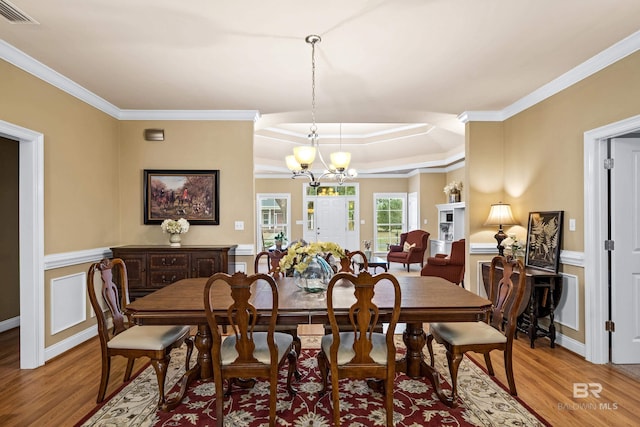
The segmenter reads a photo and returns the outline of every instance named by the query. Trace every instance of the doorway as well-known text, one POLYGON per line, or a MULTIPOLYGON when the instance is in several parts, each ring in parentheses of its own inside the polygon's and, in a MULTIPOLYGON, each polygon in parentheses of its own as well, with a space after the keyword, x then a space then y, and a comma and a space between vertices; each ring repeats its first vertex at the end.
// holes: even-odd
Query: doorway
POLYGON ((303 240, 310 242, 322 241, 336 243, 345 249, 356 250, 360 249, 359 240, 359 226, 360 222, 359 215, 358 192, 358 183, 346 185, 323 185, 315 188, 304 184, 303 212, 305 216, 303 234, 303 240))
POLYGON ((43 134, 0 120, 0 136, 17 141, 19 158, 19 233, 20 247, 19 251, 20 287, 20 369, 32 369, 44 364, 44 172, 44 138, 43 134))
MULTIPOLYGON (((610 304, 614 302, 610 297, 609 284, 609 262, 610 252, 605 249, 604 243, 609 237, 610 216, 608 207, 609 189, 609 174, 604 165, 608 155, 608 140, 640 130, 640 115, 585 132, 584 139, 585 231, 585 283, 590 285, 585 287, 585 324, 586 328, 585 347, 585 357, 587 361, 598 364, 604 364, 610 362, 610 333, 605 330, 605 323, 610 317, 610 304)), ((623 238, 631 239, 631 231, 627 230, 623 238)), ((625 208, 613 205, 612 211, 625 208)), ((611 286, 620 286, 616 282, 611 286)))

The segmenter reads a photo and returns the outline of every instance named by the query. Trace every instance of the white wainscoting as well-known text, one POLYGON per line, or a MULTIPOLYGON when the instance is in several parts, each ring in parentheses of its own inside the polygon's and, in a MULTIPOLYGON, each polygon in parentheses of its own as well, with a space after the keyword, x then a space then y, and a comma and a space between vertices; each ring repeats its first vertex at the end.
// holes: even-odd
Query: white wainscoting
POLYGON ((59 277, 51 280, 50 285, 50 290, 51 300, 50 304, 51 322, 51 333, 52 335, 85 321, 86 319, 86 273, 85 272, 59 277))
POLYGON ((579 330, 579 285, 577 276, 562 273, 562 294, 560 300, 556 302, 555 316, 554 321, 575 330, 579 330))

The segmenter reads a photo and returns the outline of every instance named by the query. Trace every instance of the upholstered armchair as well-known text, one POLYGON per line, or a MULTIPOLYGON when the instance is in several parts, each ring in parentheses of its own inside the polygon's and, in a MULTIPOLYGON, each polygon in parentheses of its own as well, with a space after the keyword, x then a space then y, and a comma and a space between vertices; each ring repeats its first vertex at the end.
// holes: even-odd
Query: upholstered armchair
POLYGON ((427 258, 427 264, 421 269, 421 276, 437 276, 456 284, 459 284, 464 287, 463 281, 465 270, 465 238, 457 241, 452 242, 450 255, 442 254, 437 254, 433 257, 427 258))
POLYGON ((419 263, 422 268, 424 264, 424 254, 428 245, 429 232, 422 230, 414 230, 400 235, 400 245, 390 245, 387 257, 387 267, 392 262, 402 263, 402 264, 407 266, 407 271, 410 272, 410 264, 415 263, 419 263))

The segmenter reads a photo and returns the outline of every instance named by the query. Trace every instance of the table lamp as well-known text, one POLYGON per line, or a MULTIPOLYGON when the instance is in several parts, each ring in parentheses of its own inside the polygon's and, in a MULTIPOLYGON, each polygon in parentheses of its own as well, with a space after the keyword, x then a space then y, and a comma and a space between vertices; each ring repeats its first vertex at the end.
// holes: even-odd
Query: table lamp
POLYGON ((498 231, 494 236, 498 244, 497 245, 499 255, 504 257, 504 248, 502 245, 502 241, 508 237, 503 230, 503 225, 517 225, 518 223, 513 217, 510 205, 500 202, 497 204, 492 204, 489 215, 484 224, 486 226, 499 226, 498 231))

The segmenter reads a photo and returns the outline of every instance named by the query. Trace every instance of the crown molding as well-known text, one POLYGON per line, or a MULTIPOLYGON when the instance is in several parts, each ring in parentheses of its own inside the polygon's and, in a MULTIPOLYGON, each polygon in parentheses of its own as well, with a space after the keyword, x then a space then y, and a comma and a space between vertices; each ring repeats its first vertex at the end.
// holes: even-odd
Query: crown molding
POLYGON ((640 30, 618 42, 584 62, 505 108, 499 111, 469 111, 461 113, 458 118, 463 124, 472 121, 503 121, 539 103, 624 58, 640 50, 640 30))
POLYGON ((59 73, 2 40, 0 40, 0 58, 44 81, 115 118, 118 118, 120 111, 117 107, 59 73))
POLYGON ((0 40, 0 58, 88 104, 119 120, 188 120, 257 121, 261 114, 256 110, 122 110, 90 91, 11 45, 3 40, 0 40))
POLYGON ((121 120, 195 120, 230 121, 251 121, 255 122, 259 119, 260 115, 259 111, 255 110, 120 110, 120 114, 117 118, 121 120))

